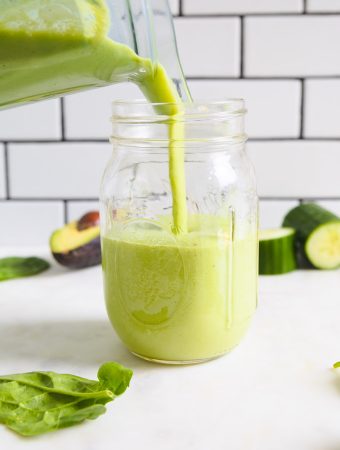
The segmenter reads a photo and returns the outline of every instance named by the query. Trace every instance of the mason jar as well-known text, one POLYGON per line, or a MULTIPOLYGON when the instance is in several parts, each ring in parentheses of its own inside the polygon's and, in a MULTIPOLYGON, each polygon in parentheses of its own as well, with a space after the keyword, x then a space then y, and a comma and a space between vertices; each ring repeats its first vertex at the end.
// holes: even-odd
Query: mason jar
POLYGON ((102 179, 101 194, 101 228, 103 275, 107 311, 113 327, 122 341, 133 354, 148 360, 172 364, 197 363, 223 355, 238 344, 248 329, 257 304, 258 246, 258 202, 253 168, 245 152, 244 115, 244 100, 232 99, 221 102, 183 104, 175 116, 172 104, 151 104, 145 101, 130 102, 118 101, 113 104, 113 152, 102 179))

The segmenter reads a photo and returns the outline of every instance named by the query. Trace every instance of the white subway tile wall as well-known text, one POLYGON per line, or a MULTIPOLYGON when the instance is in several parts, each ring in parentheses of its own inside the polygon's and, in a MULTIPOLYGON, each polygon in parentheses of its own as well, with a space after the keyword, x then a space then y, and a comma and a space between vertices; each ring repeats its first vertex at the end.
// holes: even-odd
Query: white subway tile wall
POLYGON ((246 17, 245 22, 245 36, 244 49, 245 53, 244 64, 246 76, 265 77, 291 76, 296 77, 321 76, 333 76, 340 75, 340 54, 339 50, 340 34, 340 15, 326 16, 304 15, 290 16, 246 17))
MULTIPOLYGON (((303 0, 208 0, 183 0, 183 8, 184 14, 198 14, 202 15, 217 14, 250 14, 283 13, 301 13, 303 10, 303 0)), ((324 0, 320 0, 321 3, 324 0)), ((329 0, 330 3, 333 0, 329 0)))
POLYGON ((21 198, 54 199, 61 198, 65 199, 80 198, 92 198, 97 196, 101 177, 107 161, 111 154, 110 143, 36 143, 34 144, 9 144, 8 149, 9 177, 9 189, 12 198, 21 198))
POLYGON ((288 211, 299 205, 299 202, 295 200, 290 200, 286 201, 284 200, 280 201, 274 200, 260 200, 259 207, 259 223, 261 229, 266 228, 276 228, 282 226, 283 220, 288 211))
MULTIPOLYGON (((316 201, 340 215, 340 0, 170 0, 170 6, 174 15, 180 53, 193 96, 202 99, 245 97, 248 112, 246 123, 249 138, 248 151, 256 170, 260 197, 260 222, 262 227, 279 227, 285 213, 301 201, 316 201)), ((67 220, 76 220, 85 212, 98 207, 98 193, 102 171, 112 151, 108 139, 111 132, 111 101, 118 98, 143 98, 138 88, 131 84, 122 84, 66 97, 63 101, 52 100, 0 112, 0 245, 20 244, 25 245, 46 244, 49 234, 67 220), (21 222, 25 216, 25 228, 21 222)))
POLYGON ((307 11, 310 12, 340 12, 340 0, 307 0, 307 11))
POLYGON ((111 104, 114 99, 129 99, 144 98, 137 86, 131 83, 123 83, 99 89, 95 89, 74 95, 67 96, 64 101, 65 107, 65 134, 67 139, 108 139, 112 129, 110 120, 111 112, 111 104))
POLYGON ((179 0, 169 0, 169 4, 173 15, 178 15, 180 11, 179 8, 179 0))
POLYGON ((26 246, 47 244, 52 231, 57 228, 62 226, 64 222, 64 206, 62 201, 13 201, 0 202, 0 216, 1 220, 0 231, 0 246, 26 246))
POLYGON ((246 118, 246 131, 250 138, 295 138, 299 137, 300 131, 301 85, 300 80, 205 80, 201 81, 193 80, 188 83, 194 98, 210 99, 237 98, 244 98, 246 101, 246 107, 248 111, 246 118))
POLYGON ((333 198, 339 196, 340 190, 340 179, 339 175, 340 159, 340 141, 310 141, 297 140, 293 141, 278 141, 274 142, 262 141, 248 143, 248 153, 253 162, 257 176, 259 196, 266 197, 311 198, 320 197, 333 198))
POLYGON ((0 112, 0 139, 5 141, 14 140, 19 140, 34 139, 38 140, 45 139, 61 139, 60 100, 47 100, 49 101, 35 103, 24 107, 19 107, 0 112))
POLYGON ((175 26, 180 56, 182 61, 184 73, 189 77, 238 77, 240 74, 240 57, 241 37, 240 18, 184 18, 180 17, 175 19, 175 26))
POLYGON ((306 93, 304 121, 304 137, 317 138, 340 138, 340 79, 327 80, 321 79, 305 80, 305 89, 306 93))
POLYGON ((61 115, 60 100, 56 99, 37 103, 3 111, 0 112, 0 140, 23 140, 32 139, 36 140, 53 139, 60 139, 62 135, 60 116, 61 115))

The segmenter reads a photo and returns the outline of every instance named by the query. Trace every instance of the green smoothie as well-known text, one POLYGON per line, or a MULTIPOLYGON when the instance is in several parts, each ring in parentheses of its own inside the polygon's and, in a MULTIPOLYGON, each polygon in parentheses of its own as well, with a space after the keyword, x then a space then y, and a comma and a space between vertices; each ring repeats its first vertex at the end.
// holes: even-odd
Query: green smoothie
MULTIPOLYGON (((230 350, 238 344, 248 327, 256 306, 257 278, 256 270, 257 250, 257 240, 255 235, 231 242, 227 232, 223 232, 223 228, 214 226, 215 218, 205 217, 201 231, 197 225, 190 224, 187 235, 175 236, 169 228, 135 226, 135 224, 118 227, 103 239, 103 263, 105 294, 108 314, 115 329, 124 343, 133 353, 148 359, 166 362, 194 362, 219 356, 230 350)), ((190 222, 196 222, 192 216, 190 222)))

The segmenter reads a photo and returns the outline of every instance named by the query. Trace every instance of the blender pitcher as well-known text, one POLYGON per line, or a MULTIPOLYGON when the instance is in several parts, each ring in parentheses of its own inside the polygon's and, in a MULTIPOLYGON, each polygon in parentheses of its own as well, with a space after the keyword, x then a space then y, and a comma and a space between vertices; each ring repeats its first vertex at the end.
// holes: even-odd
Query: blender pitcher
POLYGON ((161 71, 172 80, 177 89, 173 89, 174 96, 186 100, 190 98, 178 57, 172 18, 167 0, 57 0, 0 0, 0 109, 7 108, 34 101, 61 96, 82 90, 104 86, 124 81, 131 81, 139 85, 148 97, 148 78, 151 83, 155 73, 161 71))

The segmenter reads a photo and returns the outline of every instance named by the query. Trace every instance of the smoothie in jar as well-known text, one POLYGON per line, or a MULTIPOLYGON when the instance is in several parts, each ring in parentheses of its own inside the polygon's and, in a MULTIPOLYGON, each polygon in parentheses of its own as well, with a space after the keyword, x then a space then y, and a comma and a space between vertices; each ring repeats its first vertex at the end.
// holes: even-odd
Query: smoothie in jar
POLYGON ((257 275, 255 270, 257 249, 256 234, 232 241, 227 231, 217 233, 213 226, 215 218, 211 217, 211 235, 206 227, 204 231, 190 227, 186 235, 174 236, 171 231, 155 227, 149 230, 140 229, 129 226, 114 230, 112 234, 103 238, 103 264, 105 295, 108 314, 115 329, 126 346, 134 353, 146 359, 170 363, 188 363, 199 362, 219 356, 229 351, 238 344, 248 328, 256 306, 257 275))

